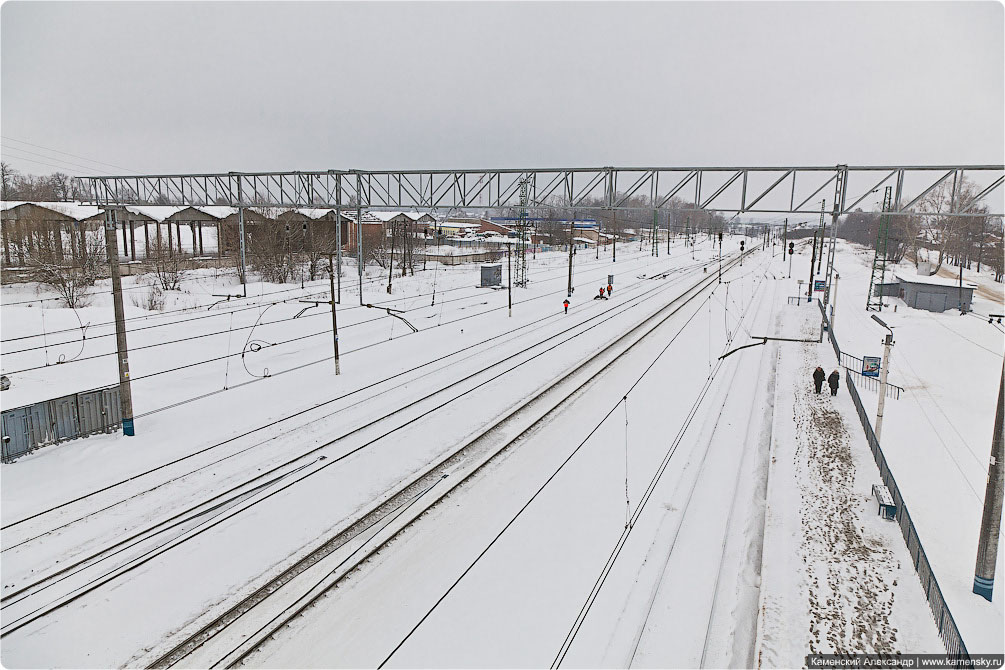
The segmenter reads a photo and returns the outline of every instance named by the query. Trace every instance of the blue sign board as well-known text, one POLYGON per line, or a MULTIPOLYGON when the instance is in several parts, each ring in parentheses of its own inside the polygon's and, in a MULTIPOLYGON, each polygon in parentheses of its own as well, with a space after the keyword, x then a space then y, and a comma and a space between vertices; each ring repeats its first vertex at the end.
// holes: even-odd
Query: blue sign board
POLYGON ((824 291, 826 287, 826 280, 814 280, 814 291, 824 291))
POLYGON ((862 376, 879 377, 880 373, 881 361, 881 357, 874 357, 867 356, 863 357, 862 376))

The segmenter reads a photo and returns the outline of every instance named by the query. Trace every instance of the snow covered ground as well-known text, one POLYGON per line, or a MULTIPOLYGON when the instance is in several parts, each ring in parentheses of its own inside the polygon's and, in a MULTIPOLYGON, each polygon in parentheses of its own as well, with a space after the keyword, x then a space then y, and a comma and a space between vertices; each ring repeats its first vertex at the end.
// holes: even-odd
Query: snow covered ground
MULTIPOLYGON (((940 314, 910 308, 899 298, 890 298, 880 317, 894 329, 895 344, 891 352, 890 381, 907 389, 899 400, 886 401, 881 444, 904 497, 940 585, 969 650, 1003 653, 1005 621, 1000 590, 991 604, 972 593, 976 555, 1005 339, 998 324, 989 324, 984 315, 1003 312, 1002 289, 987 272, 979 276, 965 271, 964 278, 983 287, 974 294, 973 313, 963 316, 953 308, 940 314)), ((867 250, 840 241, 836 267, 840 274, 835 332, 842 349, 857 356, 881 356, 885 330, 871 320, 864 308, 873 254, 867 250)), ((866 408, 876 408, 877 394, 859 386, 866 408)), ((1005 575, 1005 550, 999 545, 997 575, 1005 575)), ((907 277, 916 273, 913 267, 905 264, 896 270, 907 277)), ((834 364, 833 354, 820 358, 834 364)))
MULTIPOLYGON (((757 251, 678 309, 678 296, 716 272, 711 245, 700 241, 693 255, 676 243, 669 258, 623 245, 618 260, 578 251, 570 314, 563 314, 567 255, 539 252, 528 289, 513 289, 513 317, 509 317, 506 290, 478 289, 478 266, 441 266, 395 281, 389 296, 384 271, 370 271, 361 301, 351 266, 343 276, 339 324, 342 376, 332 374, 330 314, 322 305, 295 319, 305 296, 327 297, 327 279, 306 286, 249 284, 248 297, 218 304, 212 294, 239 292, 235 277, 199 271, 159 314, 127 304, 138 436, 104 435, 47 447, 2 468, 3 663, 16 666, 99 667, 145 664, 352 522, 424 469, 571 371, 593 375, 566 402, 431 508, 245 662, 254 667, 394 666, 545 666, 561 655, 566 666, 793 666, 813 650, 937 651, 942 647, 898 530, 875 516, 868 488, 878 477, 850 399, 807 396, 812 361, 834 367, 829 345, 777 342, 717 358, 757 336, 816 337, 817 306, 787 306, 797 280, 785 280, 783 258, 757 251), (15 592, 134 535, 114 557, 88 563, 12 597, 15 592), (621 356, 620 338, 641 323, 655 328, 621 356), (612 300, 591 299, 610 272, 616 276, 612 300), (359 302, 398 309, 417 330, 359 302), (81 597, 28 624, 33 610, 61 604, 79 593, 81 597), (834 428, 830 437, 814 438, 821 422, 834 428), (172 528, 158 525, 191 508, 172 528)), ((997 387, 1002 345, 976 317, 907 315, 902 306, 898 328, 891 379, 909 390, 888 406, 883 445, 970 651, 1001 651, 1001 600, 983 610, 969 592, 984 476, 963 457, 987 454, 995 399, 968 399, 960 380, 997 387), (912 337, 962 349, 954 359, 907 344, 912 337), (897 365, 899 355, 912 356, 915 378, 897 365), (949 478, 939 456, 964 464, 949 478), (973 486, 979 493, 975 509, 965 492, 973 486)), ((109 295, 78 311, 45 307, 45 341, 33 288, 4 286, 2 366, 15 379, 4 408, 115 382, 109 295), (77 318, 92 323, 82 344, 77 318)), ((862 253, 841 243, 837 337, 850 353, 872 355, 881 334, 865 329, 862 253)), ((193 656, 181 667, 201 667, 213 659, 193 656)))

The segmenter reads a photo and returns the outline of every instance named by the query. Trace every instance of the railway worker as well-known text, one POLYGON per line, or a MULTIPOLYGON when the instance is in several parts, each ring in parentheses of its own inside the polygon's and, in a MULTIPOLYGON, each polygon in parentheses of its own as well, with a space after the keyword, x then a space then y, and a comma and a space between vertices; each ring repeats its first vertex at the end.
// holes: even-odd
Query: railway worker
POLYGON ((599 290, 599 295, 595 296, 594 299, 597 300, 603 299, 607 299, 604 293, 605 290, 602 286, 599 290))
POLYGON ((608 296, 611 296, 613 291, 613 288, 611 284, 608 284, 607 288, 607 292, 608 296))
POLYGON ((568 311, 570 305, 570 301, 566 298, 563 302, 564 310, 567 315, 568 311))
POLYGON ((831 393, 832 396, 836 396, 839 385, 840 377, 840 372, 836 369, 828 376, 827 380, 830 387, 831 393))
POLYGON ((822 368, 823 367, 817 366, 813 373, 813 379, 815 387, 815 391, 818 395, 821 393, 822 385, 825 379, 826 374, 822 368))

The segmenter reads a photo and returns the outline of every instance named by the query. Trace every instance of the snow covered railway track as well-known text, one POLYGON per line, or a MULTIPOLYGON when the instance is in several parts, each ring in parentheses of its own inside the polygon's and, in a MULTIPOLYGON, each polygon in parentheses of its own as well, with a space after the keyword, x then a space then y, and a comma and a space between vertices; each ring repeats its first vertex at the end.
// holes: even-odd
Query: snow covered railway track
MULTIPOLYGON (((673 515, 672 527, 663 538, 670 546, 658 561, 662 566, 646 599, 645 612, 620 663, 626 666, 741 667, 750 663, 755 633, 756 609, 748 612, 738 593, 742 589, 740 573, 743 569, 743 551, 748 550, 736 539, 737 511, 749 510, 749 495, 766 472, 773 408, 772 398, 775 379, 775 347, 766 347, 756 356, 746 355, 735 360, 727 378, 720 383, 712 419, 703 426, 700 455, 691 454, 696 466, 686 478, 686 483, 675 491, 668 505, 679 513, 673 515), (750 380, 767 380, 766 392, 750 380), (732 418, 746 414, 742 425, 736 425, 732 418)), ((765 298, 763 291, 757 302, 765 298)))
MULTIPOLYGON (((4 596, 2 610, 24 602, 11 616, 5 616, 4 637, 143 565, 162 554, 318 471, 372 445, 390 434, 424 416, 427 410, 332 460, 316 456, 320 451, 365 429, 383 430, 386 420, 401 414, 455 386, 459 381, 454 381, 412 402, 252 478, 73 562, 4 596), (34 610, 30 599, 62 582, 62 593, 34 610), (118 557, 118 565, 110 565, 112 557, 118 557), (18 610, 31 609, 18 616, 18 610), (315 460, 305 461, 311 455, 315 460), (97 566, 105 571, 93 570, 97 566), (264 495, 258 495, 279 487, 264 495)), ((498 373, 493 379, 508 373, 645 300, 652 299, 673 286, 672 282, 657 289, 642 292, 613 309, 605 310, 560 332, 572 334, 558 342, 543 340, 523 349, 521 354, 527 354, 546 345, 544 349, 498 373)), ((481 368, 460 381, 472 379, 512 360, 512 356, 481 368)), ((367 526, 354 523, 345 532, 347 537, 367 526)), ((466 391, 432 408, 437 409, 465 395, 466 391)), ((376 507, 385 508, 385 502, 376 507)))
MULTIPOLYGON (((86 513, 67 521, 63 520, 74 506, 84 508, 90 499, 127 484, 133 483, 156 472, 271 427, 289 417, 284 418, 215 444, 172 461, 135 474, 73 499, 33 513, 18 520, 5 523, 0 529, 6 532, 6 541, 0 552, 4 553, 82 521, 93 521, 93 513, 102 512, 148 492, 166 483, 160 482, 152 487, 140 490, 136 494, 115 500, 105 507, 86 509, 86 513), (18 537, 16 529, 30 522, 33 526, 51 518, 55 519, 51 526, 42 531, 26 537, 18 537)), ((400 377, 425 366, 417 367, 378 381, 293 415, 297 416, 388 382, 400 381, 400 377)), ((705 261, 670 269, 645 279, 665 278, 699 268, 712 266, 713 261, 705 261)), ((428 296, 430 294, 417 294, 393 300, 377 302, 377 306, 428 296)), ((622 292, 628 291, 630 296, 632 290, 640 286, 645 282, 636 282, 625 287, 622 292)), ((472 298, 470 296, 439 301, 441 305, 472 298)), ((589 267, 579 273, 588 275, 597 270, 606 270, 602 268, 589 267)), ((524 328, 550 320, 553 315, 529 324, 525 324, 524 328)), ((467 348, 472 348, 493 340, 499 335, 467 348)), ((441 290, 441 294, 468 286, 441 290)), ((428 365, 451 356, 446 356, 423 365, 428 365)), ((402 311, 409 312, 422 308, 414 307, 402 311)), ((548 296, 536 296, 530 300, 537 300, 548 296)), ((515 330, 500 334, 504 336, 512 334, 515 330)), ((558 268, 564 277, 565 268, 558 268)), ((369 323, 380 319, 374 319, 360 323, 369 323)), ((355 309, 355 305, 349 305, 347 309, 355 309)), ((281 434, 269 439, 277 439, 281 434)))
MULTIPOLYGON (((151 661, 140 660, 152 668, 187 667, 235 667, 268 641, 270 637, 311 606, 375 555, 383 550, 419 518, 488 465, 555 417, 557 411, 575 398, 640 342, 716 283, 714 275, 699 280, 657 312, 643 320, 602 350, 509 412, 451 454, 429 468, 344 531, 333 537, 252 594, 188 636, 169 651, 151 661)), ((725 270, 739 261, 735 259, 725 264, 725 270)))

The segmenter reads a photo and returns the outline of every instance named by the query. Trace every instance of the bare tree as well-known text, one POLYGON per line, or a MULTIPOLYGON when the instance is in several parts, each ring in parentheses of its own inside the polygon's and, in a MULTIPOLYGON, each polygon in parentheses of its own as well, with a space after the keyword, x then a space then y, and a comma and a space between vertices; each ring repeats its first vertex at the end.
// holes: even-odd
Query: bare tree
POLYGON ((326 225, 320 225, 314 224, 309 225, 303 254, 306 262, 308 281, 315 281, 326 274, 328 256, 335 253, 336 243, 334 230, 326 225))
POLYGON ((55 290, 66 306, 73 308, 87 306, 90 296, 86 289, 93 286, 101 271, 100 261, 105 251, 103 242, 95 236, 87 239, 87 253, 82 263, 77 266, 68 266, 54 261, 52 255, 37 249, 27 260, 34 280, 55 290))
POLYGON ((390 258, 388 248, 388 238, 382 226, 372 225, 363 225, 362 230, 362 255, 364 262, 364 267, 368 263, 374 263, 383 268, 387 268, 390 258))
POLYGON ((969 230, 975 223, 972 217, 954 215, 950 217, 950 212, 975 213, 981 211, 981 206, 971 202, 978 190, 976 184, 964 176, 955 187, 952 181, 947 180, 931 191, 919 204, 927 242, 935 244, 938 251, 938 260, 933 273, 939 270, 949 254, 959 256, 962 249, 962 239, 967 236, 969 230))
POLYGON ((148 259, 152 261, 157 286, 163 291, 172 290, 178 290, 183 274, 181 266, 182 260, 180 256, 169 253, 168 244, 162 240, 155 240, 151 246, 148 259))

